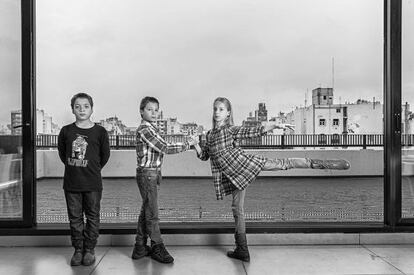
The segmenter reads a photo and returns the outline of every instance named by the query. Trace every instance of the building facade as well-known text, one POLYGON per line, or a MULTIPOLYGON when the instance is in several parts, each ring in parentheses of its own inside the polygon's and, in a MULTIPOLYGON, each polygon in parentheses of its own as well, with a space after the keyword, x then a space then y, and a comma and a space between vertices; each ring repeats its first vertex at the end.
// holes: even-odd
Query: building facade
POLYGON ((383 133, 383 105, 378 101, 357 100, 355 103, 335 104, 333 102, 334 96, 332 88, 317 88, 312 91, 312 105, 305 107, 298 107, 293 111, 287 115, 287 123, 295 124, 295 134, 341 134, 345 133, 364 134, 379 134, 383 133))

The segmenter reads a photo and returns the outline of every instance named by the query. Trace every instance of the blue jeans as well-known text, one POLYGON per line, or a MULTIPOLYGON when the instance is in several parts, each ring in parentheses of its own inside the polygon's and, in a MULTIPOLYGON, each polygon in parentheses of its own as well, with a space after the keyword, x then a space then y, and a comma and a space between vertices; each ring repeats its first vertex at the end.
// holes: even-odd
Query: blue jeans
POLYGON ((94 192, 75 192, 65 191, 65 195, 69 220, 70 225, 72 246, 76 249, 84 248, 89 249, 95 248, 99 234, 100 216, 100 203, 102 195, 102 191, 94 192), (84 214, 86 218, 86 225, 84 222, 84 214))
POLYGON ((137 184, 142 198, 142 205, 137 225, 136 242, 137 245, 146 245, 148 235, 154 244, 159 244, 163 242, 160 231, 159 224, 158 199, 158 193, 160 184, 162 179, 161 172, 159 169, 139 169, 138 167, 136 175, 137 184))

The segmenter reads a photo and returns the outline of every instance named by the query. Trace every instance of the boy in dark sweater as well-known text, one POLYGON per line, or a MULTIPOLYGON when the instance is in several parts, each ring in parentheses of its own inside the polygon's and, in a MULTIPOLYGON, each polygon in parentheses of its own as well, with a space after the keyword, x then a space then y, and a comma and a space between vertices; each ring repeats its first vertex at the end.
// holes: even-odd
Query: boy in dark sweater
POLYGON ((100 213, 100 203, 102 195, 102 185, 101 170, 108 161, 110 154, 109 138, 106 130, 101 126, 97 125, 90 120, 90 117, 93 112, 93 100, 87 93, 78 93, 72 97, 71 102, 72 113, 75 115, 75 122, 65 126, 60 131, 58 139, 58 146, 59 156, 65 166, 63 189, 64 189, 71 232, 71 236, 72 246, 76 249, 70 261, 71 266, 83 265, 87 266, 95 263, 95 254, 94 249, 96 245, 99 233, 100 213), (84 223, 84 214, 86 217, 86 226, 84 223))

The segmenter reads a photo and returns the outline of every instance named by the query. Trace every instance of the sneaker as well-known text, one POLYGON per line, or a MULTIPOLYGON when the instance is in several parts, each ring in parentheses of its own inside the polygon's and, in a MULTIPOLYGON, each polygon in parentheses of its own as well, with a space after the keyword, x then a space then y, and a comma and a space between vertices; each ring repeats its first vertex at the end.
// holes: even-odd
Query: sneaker
POLYGON ((82 249, 75 249, 75 251, 71 259, 70 264, 72 266, 78 266, 82 264, 82 259, 83 255, 82 251, 83 253, 82 249))
POLYGON ((165 247, 163 243, 159 243, 161 244, 156 244, 151 247, 151 257, 155 260, 161 263, 171 263, 175 260, 174 259, 168 252, 165 247))
POLYGON ((311 159, 311 168, 314 169, 323 169, 342 170, 346 170, 350 168, 350 164, 348 161, 339 159, 340 160, 325 160, 315 159, 311 159))
POLYGON ((95 261, 95 254, 94 249, 85 249, 84 255, 83 256, 82 263, 84 266, 88 266, 92 265, 95 261))
POLYGON ((142 258, 146 256, 149 256, 151 252, 151 248, 147 245, 139 245, 135 244, 132 254, 132 259, 136 260, 142 258))

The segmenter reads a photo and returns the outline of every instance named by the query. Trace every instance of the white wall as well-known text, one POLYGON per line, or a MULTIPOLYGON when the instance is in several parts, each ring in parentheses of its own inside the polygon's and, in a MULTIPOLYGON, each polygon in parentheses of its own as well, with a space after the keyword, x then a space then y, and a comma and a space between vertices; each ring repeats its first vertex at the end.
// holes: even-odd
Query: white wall
MULTIPOLYGON (((345 171, 296 169, 283 171, 261 172, 261 176, 383 176, 383 150, 360 150, 258 150, 246 151, 252 154, 260 154, 266 157, 273 158, 300 157, 327 159, 347 159, 351 164, 351 168, 345 171)), ((202 177, 211 176, 210 165, 209 161, 203 162, 198 159, 194 151, 189 151, 179 154, 165 156, 164 163, 162 168, 163 176, 180 177, 202 177)), ((102 172, 103 177, 135 177, 136 157, 134 150, 112 150, 110 159, 108 163, 104 168, 102 172)), ((37 150, 37 169, 38 177, 63 177, 64 167, 59 158, 56 150, 37 150)))
POLYGON ((383 104, 375 104, 371 103, 354 104, 350 104, 346 105, 348 109, 348 129, 353 129, 355 134, 379 134, 383 133, 383 104))

